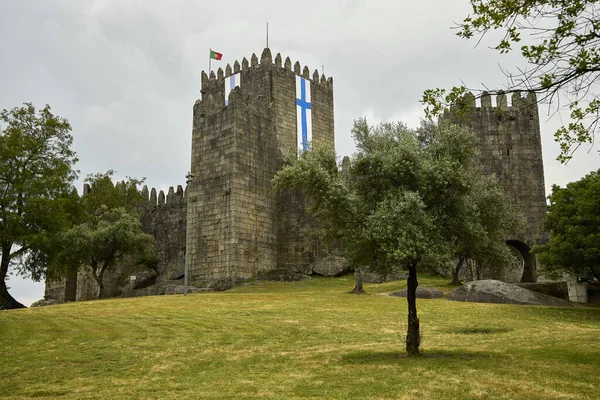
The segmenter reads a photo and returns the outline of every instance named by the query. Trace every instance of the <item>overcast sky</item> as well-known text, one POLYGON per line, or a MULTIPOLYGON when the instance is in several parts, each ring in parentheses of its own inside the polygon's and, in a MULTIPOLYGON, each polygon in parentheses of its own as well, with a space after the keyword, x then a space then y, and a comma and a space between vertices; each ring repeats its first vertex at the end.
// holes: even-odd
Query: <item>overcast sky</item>
MULTIPOLYGON (((451 27, 470 12, 468 0, 373 1, 363 0, 246 1, 230 0, 226 2, 185 0, 155 1, 143 0, 0 0, 0 109, 9 109, 31 101, 38 107, 49 104, 55 114, 67 118, 73 127, 74 149, 79 157, 80 177, 114 168, 119 176, 145 177, 149 186, 164 189, 184 183, 190 162, 192 107, 199 95, 201 70, 207 70, 209 48, 224 54, 221 62, 213 61, 213 69, 261 53, 265 45, 265 22, 269 22, 269 44, 274 57, 276 53, 308 66, 311 72, 324 67, 326 76, 334 78, 336 147, 339 155, 348 155, 355 151, 349 131, 355 118, 365 116, 373 123, 400 119, 414 127, 423 115, 420 99, 425 89, 466 84, 470 87, 501 87, 507 82, 499 66, 511 70, 522 63, 517 54, 501 55, 488 47, 495 44, 491 37, 479 44, 456 37, 451 27)), ((564 185, 600 167, 600 157, 595 149, 582 148, 568 167, 554 161, 560 149, 553 141, 553 133, 560 124, 558 115, 550 119, 541 111, 543 151, 547 193, 552 184, 564 185)), ((27 305, 43 297, 43 284, 12 277, 8 283, 15 298, 27 305)))

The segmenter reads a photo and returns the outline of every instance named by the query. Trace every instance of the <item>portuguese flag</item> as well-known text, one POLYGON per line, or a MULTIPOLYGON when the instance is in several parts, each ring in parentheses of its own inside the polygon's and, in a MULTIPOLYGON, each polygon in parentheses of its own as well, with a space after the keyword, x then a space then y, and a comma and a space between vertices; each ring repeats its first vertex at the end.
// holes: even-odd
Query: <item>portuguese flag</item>
POLYGON ((210 57, 211 59, 220 60, 222 59, 222 53, 221 53, 214 51, 211 48, 210 53, 210 57))

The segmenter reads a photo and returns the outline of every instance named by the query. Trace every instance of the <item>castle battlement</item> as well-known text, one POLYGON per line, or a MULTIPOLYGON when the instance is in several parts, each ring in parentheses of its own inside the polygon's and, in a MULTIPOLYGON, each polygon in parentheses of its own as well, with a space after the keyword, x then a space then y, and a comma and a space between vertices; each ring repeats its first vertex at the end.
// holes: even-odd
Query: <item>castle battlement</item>
POLYGON ((308 66, 302 67, 298 61, 292 66, 291 58, 287 57, 283 63, 280 52, 273 59, 269 48, 264 48, 260 59, 253 53, 249 60, 244 57, 241 62, 236 60, 233 65, 227 64, 224 70, 220 66, 216 71, 210 71, 207 75, 206 71, 201 71, 201 89, 202 97, 195 103, 195 109, 199 107, 201 113, 219 112, 219 108, 227 105, 225 97, 225 81, 235 75, 240 74, 243 97, 248 104, 257 101, 274 100, 272 93, 265 93, 264 89, 279 85, 271 79, 275 77, 288 77, 301 76, 311 82, 311 91, 315 93, 325 92, 323 94, 333 99, 333 78, 320 74, 316 68, 311 76, 308 66), (247 82, 253 82, 265 74, 269 76, 270 82, 266 85, 263 81, 260 87, 253 87, 249 90, 244 91, 247 82))
POLYGON ((467 92, 463 97, 464 104, 475 109, 480 108, 489 108, 496 109, 501 108, 506 111, 513 109, 530 109, 534 108, 537 109, 537 98, 534 92, 529 92, 522 97, 520 92, 512 93, 510 99, 512 104, 508 105, 508 96, 500 91, 495 97, 495 106, 492 105, 492 96, 487 92, 483 92, 479 98, 476 98, 471 92, 467 92))
POLYGON ((158 191, 154 188, 149 189, 145 184, 141 190, 141 194, 147 202, 147 204, 150 208, 161 207, 166 205, 177 204, 184 202, 186 198, 187 190, 187 184, 185 190, 183 189, 182 185, 177 185, 176 191, 173 186, 169 187, 167 195, 166 196, 163 190, 158 191))
MULTIPOLYGON (((157 190, 154 188, 149 189, 145 184, 139 192, 146 202, 147 203, 141 205, 150 208, 162 207, 166 205, 180 204, 185 202, 188 188, 186 184, 185 191, 182 185, 177 185, 176 189, 172 186, 169 187, 167 194, 162 190, 157 190)), ((88 195, 93 189, 87 182, 83 186, 83 196, 88 195)), ((119 186, 124 184, 124 181, 113 183, 111 180, 111 184, 118 188, 119 186)))
POLYGON ((301 67, 301 65, 298 61, 292 66, 292 61, 288 56, 282 64, 282 55, 278 52, 273 60, 270 49, 265 48, 261 56, 260 63, 255 53, 252 54, 250 63, 244 56, 241 63, 236 60, 232 66, 228 63, 225 68, 219 67, 216 71, 212 71, 208 74, 204 71, 201 72, 201 85, 204 91, 204 88, 223 83, 223 79, 231 76, 235 74, 253 69, 264 68, 265 66, 278 68, 285 71, 289 71, 317 83, 326 88, 333 89, 333 77, 327 78, 324 74, 320 75, 317 69, 313 70, 312 79, 310 75, 310 70, 308 66, 301 67))

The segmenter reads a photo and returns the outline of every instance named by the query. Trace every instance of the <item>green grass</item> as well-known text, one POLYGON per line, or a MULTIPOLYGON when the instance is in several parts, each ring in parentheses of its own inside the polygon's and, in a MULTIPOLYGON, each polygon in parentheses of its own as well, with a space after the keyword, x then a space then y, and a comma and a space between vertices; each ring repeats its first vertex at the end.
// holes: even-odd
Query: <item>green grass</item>
MULTIPOLYGON (((353 286, 353 277, 286 283, 261 282, 225 292, 80 302, 33 309, 0 312, 0 353, 1 361, 0 398, 23 399, 217 399, 258 398, 287 399, 300 398, 385 399, 596 399, 600 394, 600 308, 559 308, 450 302, 444 299, 417 301, 423 333, 423 357, 406 358, 403 343, 407 312, 406 299, 383 295, 406 286, 401 282, 365 286, 369 294, 359 296, 346 294, 353 286)), ((421 285, 449 290, 444 281, 434 278, 420 278, 421 285)))

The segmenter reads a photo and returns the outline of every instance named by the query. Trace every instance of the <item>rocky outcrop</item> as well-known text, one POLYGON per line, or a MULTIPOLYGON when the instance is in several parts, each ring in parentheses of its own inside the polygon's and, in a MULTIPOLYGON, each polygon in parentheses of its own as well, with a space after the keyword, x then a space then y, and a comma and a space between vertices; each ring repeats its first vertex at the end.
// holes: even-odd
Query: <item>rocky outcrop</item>
MULTIPOLYGON (((416 292, 416 298, 427 299, 439 298, 443 297, 443 292, 437 289, 431 288, 417 287, 416 292)), ((407 297, 407 289, 403 289, 389 294, 392 296, 403 297, 407 297)))
POLYGON ((269 281, 290 282, 294 282, 303 280, 310 279, 310 277, 304 274, 299 273, 286 269, 275 269, 277 270, 266 271, 258 274, 256 278, 258 280, 269 281))
POLYGON ((55 299, 50 298, 48 299, 42 299, 35 302, 30 305, 31 308, 38 307, 42 307, 52 305, 61 303, 59 301, 55 299))
POLYGON ((356 279, 356 274, 360 273, 362 277, 362 283, 382 283, 397 280, 403 280, 407 279, 407 274, 404 272, 397 272, 386 274, 381 273, 377 272, 365 271, 355 272, 355 277, 356 279))
POLYGON ((568 298, 568 293, 567 282, 537 282, 533 283, 516 283, 516 285, 526 289, 545 294, 550 296, 564 299, 568 298))
POLYGON ((319 275, 331 277, 341 275, 349 271, 349 266, 345 258, 337 256, 327 256, 317 261, 313 266, 312 272, 319 275))
POLYGON ((471 302, 530 305, 559 306, 571 307, 570 303, 566 301, 550 296, 523 288, 513 284, 509 284, 494 280, 483 280, 469 282, 451 292, 447 297, 449 300, 456 301, 471 302))

